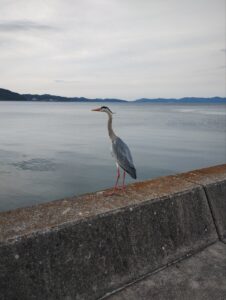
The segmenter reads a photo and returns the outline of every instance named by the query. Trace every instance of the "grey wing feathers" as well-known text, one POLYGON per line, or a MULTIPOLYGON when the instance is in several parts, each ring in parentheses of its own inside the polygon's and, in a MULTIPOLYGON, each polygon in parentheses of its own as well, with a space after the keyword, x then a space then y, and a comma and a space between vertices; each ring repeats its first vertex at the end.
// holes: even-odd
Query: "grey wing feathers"
POLYGON ((136 179, 136 170, 134 166, 132 156, 130 151, 127 145, 118 137, 112 142, 112 146, 113 154, 121 168, 125 170, 132 178, 136 179))

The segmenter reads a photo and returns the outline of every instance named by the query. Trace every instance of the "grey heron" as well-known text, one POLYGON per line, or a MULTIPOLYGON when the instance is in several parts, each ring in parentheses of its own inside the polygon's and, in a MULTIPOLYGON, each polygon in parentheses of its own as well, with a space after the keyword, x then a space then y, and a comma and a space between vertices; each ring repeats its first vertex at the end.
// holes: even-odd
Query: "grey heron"
POLYGON ((112 116, 113 112, 106 106, 102 106, 102 107, 94 109, 91 110, 94 111, 99 112, 103 112, 107 113, 108 117, 108 131, 112 144, 112 154, 116 161, 117 171, 117 175, 113 194, 118 188, 119 190, 118 183, 120 176, 120 167, 122 168, 124 172, 123 177, 123 181, 122 188, 124 191, 125 187, 125 177, 127 172, 131 177, 135 179, 137 178, 136 173, 136 169, 135 169, 131 153, 129 148, 114 132, 112 128, 112 116))

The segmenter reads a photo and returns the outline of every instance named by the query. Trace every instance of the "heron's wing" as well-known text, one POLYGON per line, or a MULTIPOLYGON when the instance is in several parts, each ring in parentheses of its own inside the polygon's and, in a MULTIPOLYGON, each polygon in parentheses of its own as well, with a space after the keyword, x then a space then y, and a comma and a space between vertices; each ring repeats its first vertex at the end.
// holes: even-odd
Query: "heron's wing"
POLYGON ((136 178, 136 171, 133 162, 132 156, 130 151, 127 145, 118 137, 112 142, 112 148, 113 154, 121 168, 122 168, 134 178, 136 178))

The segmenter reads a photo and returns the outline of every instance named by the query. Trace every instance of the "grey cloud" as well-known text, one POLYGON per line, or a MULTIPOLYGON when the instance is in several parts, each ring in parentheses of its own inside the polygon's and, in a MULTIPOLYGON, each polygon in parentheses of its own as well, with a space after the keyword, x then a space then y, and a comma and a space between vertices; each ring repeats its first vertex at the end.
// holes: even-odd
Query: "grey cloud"
POLYGON ((0 40, 0 47, 3 47, 8 44, 8 41, 6 40, 0 40))
POLYGON ((10 32, 21 31, 40 30, 45 31, 54 30, 58 29, 56 27, 49 25, 26 20, 13 20, 15 21, 10 21, 0 22, 0 32, 10 32))
POLYGON ((79 81, 75 80, 69 80, 57 79, 53 81, 56 83, 79 83, 79 81))

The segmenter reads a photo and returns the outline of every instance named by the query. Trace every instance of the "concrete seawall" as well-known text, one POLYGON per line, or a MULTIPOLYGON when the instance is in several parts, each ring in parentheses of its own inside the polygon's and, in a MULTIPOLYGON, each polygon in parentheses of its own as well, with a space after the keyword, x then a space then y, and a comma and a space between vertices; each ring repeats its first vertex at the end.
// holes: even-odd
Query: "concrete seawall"
POLYGON ((17 299, 60 299, 97 299, 172 263, 194 254, 219 240, 226 243, 226 165, 213 167, 128 185, 126 192, 118 195, 107 197, 99 192, 69 199, 64 199, 26 208, 0 213, 0 299, 4 300, 17 299))

